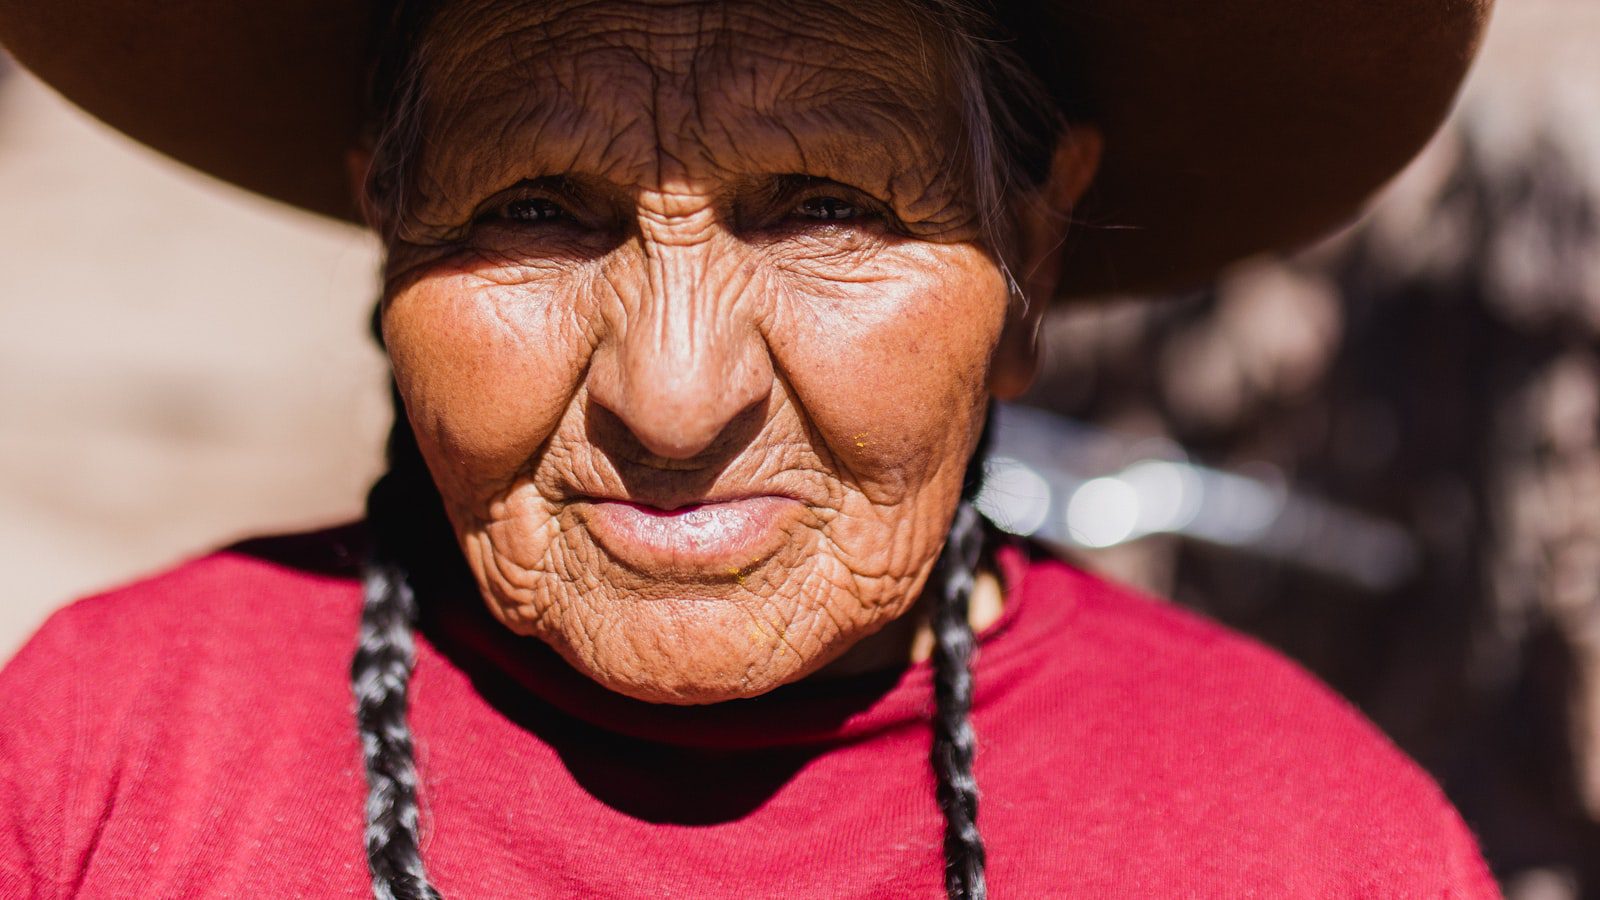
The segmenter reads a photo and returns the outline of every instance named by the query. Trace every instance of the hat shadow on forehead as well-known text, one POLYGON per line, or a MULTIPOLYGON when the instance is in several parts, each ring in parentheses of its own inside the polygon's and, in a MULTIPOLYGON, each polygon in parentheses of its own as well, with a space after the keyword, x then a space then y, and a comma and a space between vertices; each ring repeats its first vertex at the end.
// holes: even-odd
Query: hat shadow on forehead
MULTIPOLYGON (((1488 17, 1490 0, 1416 0, 1379 4, 1354 0, 1273 4, 1236 0, 1199 5, 1178 0, 1021 0, 996 7, 1023 57, 1045 78, 1062 110, 1096 122, 1106 135, 1105 163, 1082 210, 1062 291, 1065 296, 1188 283, 1247 253, 1298 244, 1343 221, 1423 144, 1449 108, 1488 17)), ((372 36, 390 11, 358 2, 332 6, 313 0, 212 6, 201 16, 186 8, 118 0, 3 1, 0 5, 0 38, 21 61, 70 99, 141 141, 227 181, 323 214, 355 220, 343 156, 360 138, 372 36)))
POLYGON ((959 19, 921 24, 898 3, 881 0, 864 16, 824 3, 810 17, 773 16, 765 3, 645 6, 636 3, 586 4, 572 21, 540 8, 529 22, 522 4, 487 24, 469 8, 401 16, 391 25, 375 67, 367 220, 384 232, 419 220, 443 226, 469 215, 462 203, 519 181, 557 175, 595 180, 626 194, 653 193, 663 210, 693 211, 740 180, 783 174, 826 178, 864 190, 893 204, 911 234, 919 240, 971 240, 984 228, 985 244, 996 245, 995 212, 1006 205, 1001 184, 1026 185, 1041 177, 1058 123, 1050 119, 1044 88, 1015 60, 1002 80, 984 69, 976 39, 959 19))

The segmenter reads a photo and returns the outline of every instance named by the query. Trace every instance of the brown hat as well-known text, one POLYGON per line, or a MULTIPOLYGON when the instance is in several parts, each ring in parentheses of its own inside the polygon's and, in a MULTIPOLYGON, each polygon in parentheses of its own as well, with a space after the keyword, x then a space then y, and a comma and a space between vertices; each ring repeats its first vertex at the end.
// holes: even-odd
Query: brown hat
MULTIPOLYGON (((1029 0, 1032 16, 1045 24, 1021 44, 1071 117, 1096 122, 1106 137, 1102 169, 1078 213, 1085 222, 1070 243, 1065 296, 1182 285, 1252 252, 1296 246, 1349 219, 1368 196, 1418 150, 1442 120, 1478 44, 1492 0, 1029 0)), ((0 0, 0 43, 57 90, 115 128, 205 172, 277 199, 327 215, 354 219, 343 159, 361 127, 366 49, 377 4, 370 0, 279 0, 257 3, 155 3, 136 0, 0 0)))

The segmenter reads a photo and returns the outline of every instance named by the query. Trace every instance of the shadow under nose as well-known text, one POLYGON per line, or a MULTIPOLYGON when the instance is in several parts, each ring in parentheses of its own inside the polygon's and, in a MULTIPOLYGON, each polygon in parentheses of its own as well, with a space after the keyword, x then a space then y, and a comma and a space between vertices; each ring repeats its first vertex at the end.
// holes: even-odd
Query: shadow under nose
POLYGON ((734 414, 707 445, 697 453, 681 457, 659 454, 648 447, 620 416, 591 399, 585 406, 585 435, 594 447, 606 456, 621 479, 629 497, 649 504, 653 501, 677 503, 707 495, 725 470, 756 441, 767 421, 771 398, 764 396, 734 414))

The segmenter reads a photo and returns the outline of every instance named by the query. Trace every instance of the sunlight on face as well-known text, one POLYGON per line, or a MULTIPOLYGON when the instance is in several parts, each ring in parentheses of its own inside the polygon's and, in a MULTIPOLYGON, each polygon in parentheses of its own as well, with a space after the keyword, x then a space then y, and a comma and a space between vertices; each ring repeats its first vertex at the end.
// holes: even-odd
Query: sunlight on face
POLYGON ((986 408, 991 361, 1009 310, 1005 279, 984 247, 957 151, 962 137, 945 74, 932 67, 913 13, 896 3, 689 4, 461 2, 448 8, 424 39, 421 149, 410 170, 403 220, 392 224, 383 330, 406 408, 472 571, 493 611, 511 629, 541 638, 602 685, 644 700, 695 704, 757 694, 813 672, 912 606, 939 551, 986 408))

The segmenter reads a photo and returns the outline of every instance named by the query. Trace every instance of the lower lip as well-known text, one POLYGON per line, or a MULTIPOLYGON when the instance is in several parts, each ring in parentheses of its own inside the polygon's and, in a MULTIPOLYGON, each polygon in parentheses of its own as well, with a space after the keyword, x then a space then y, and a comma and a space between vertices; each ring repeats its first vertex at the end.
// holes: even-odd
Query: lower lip
POLYGON ((581 515, 589 531, 612 556, 629 565, 646 570, 680 569, 713 570, 739 573, 771 556, 788 540, 789 532, 805 508, 793 498, 762 496, 724 502, 701 504, 667 510, 621 501, 591 501, 581 506, 581 515))

